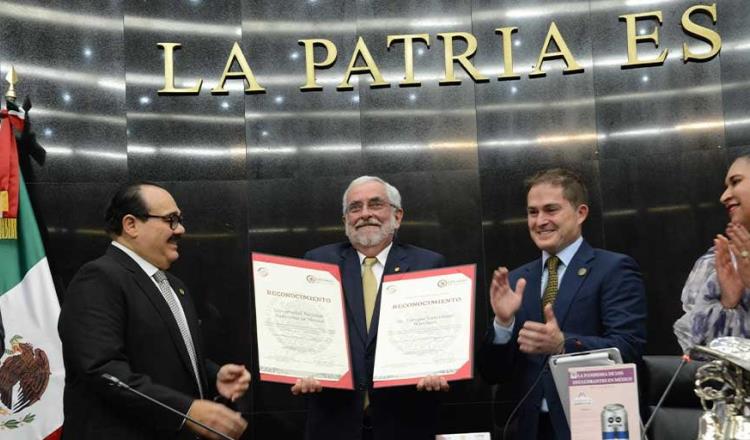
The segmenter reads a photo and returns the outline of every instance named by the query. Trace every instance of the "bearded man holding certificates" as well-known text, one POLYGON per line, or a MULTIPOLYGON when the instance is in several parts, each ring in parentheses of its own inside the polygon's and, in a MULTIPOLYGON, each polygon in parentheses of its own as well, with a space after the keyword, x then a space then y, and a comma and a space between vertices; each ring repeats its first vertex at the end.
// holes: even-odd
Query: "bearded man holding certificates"
POLYGON ((445 265, 445 257, 432 251, 401 243, 394 239, 404 214, 401 204, 401 197, 397 189, 378 177, 363 176, 352 181, 343 196, 343 218, 348 242, 327 245, 307 252, 304 259, 334 264, 340 268, 345 299, 354 390, 323 389, 319 381, 312 378, 300 379, 292 388, 293 395, 310 394, 305 438, 309 440, 320 439, 362 440, 375 439, 434 439, 437 426, 439 395, 434 391, 447 391, 449 387, 445 377, 427 376, 413 386, 374 389, 372 381, 377 338, 381 280, 384 275, 438 268, 445 265))

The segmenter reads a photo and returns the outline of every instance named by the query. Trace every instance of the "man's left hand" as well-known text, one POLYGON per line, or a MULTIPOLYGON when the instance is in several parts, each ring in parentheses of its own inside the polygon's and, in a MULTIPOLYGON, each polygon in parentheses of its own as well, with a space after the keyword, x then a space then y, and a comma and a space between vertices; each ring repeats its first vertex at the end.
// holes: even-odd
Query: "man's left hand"
POLYGON ((441 391, 445 392, 449 390, 450 386, 445 378, 441 376, 430 375, 422 378, 416 385, 418 391, 441 391))
POLYGON ((522 352, 529 354, 560 354, 564 346, 564 336, 559 327, 554 314, 551 303, 544 308, 546 322, 542 323, 526 321, 523 327, 519 332, 518 341, 519 347, 522 352))
POLYGON ((249 372, 243 365, 231 364, 225 364, 220 369, 217 375, 216 384, 219 394, 223 397, 233 402, 237 399, 243 396, 248 389, 251 381, 251 376, 249 372))

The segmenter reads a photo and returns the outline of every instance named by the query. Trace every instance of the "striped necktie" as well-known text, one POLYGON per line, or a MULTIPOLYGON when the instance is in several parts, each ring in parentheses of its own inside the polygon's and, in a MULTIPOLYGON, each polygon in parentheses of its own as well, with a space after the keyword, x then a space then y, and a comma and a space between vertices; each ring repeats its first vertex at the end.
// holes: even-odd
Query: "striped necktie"
POLYGON ((177 303, 177 299, 171 288, 166 275, 163 271, 159 270, 152 276, 157 282, 160 291, 171 311, 176 321, 186 347, 197 383, 199 392, 202 399, 203 392, 197 365, 197 360, 192 338, 184 314, 177 303))
POLYGON ((542 312, 547 304, 554 304, 555 299, 558 292, 558 274, 557 270, 559 265, 560 259, 556 256, 550 256, 546 262, 548 273, 547 283, 542 298, 542 312))

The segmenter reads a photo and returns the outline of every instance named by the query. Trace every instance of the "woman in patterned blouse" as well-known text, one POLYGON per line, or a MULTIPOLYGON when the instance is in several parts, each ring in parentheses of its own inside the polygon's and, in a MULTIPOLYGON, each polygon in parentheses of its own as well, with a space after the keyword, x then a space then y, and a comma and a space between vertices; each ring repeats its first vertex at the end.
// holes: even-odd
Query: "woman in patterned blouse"
POLYGON ((726 189, 721 196, 720 200, 727 210, 730 220, 724 235, 718 234, 714 240, 714 246, 696 261, 683 289, 681 298, 685 314, 674 323, 674 331, 681 346, 685 352, 694 345, 706 345, 716 337, 729 336, 750 337, 750 235, 748 231, 750 227, 750 155, 737 158, 728 170, 725 180, 726 189))

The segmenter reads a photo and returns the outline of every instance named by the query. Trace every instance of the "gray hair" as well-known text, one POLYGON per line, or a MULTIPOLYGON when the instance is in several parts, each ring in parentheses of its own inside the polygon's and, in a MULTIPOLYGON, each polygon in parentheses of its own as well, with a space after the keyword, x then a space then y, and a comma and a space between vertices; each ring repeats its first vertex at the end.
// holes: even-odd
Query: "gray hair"
POLYGON ((347 196, 352 188, 359 185, 370 182, 377 182, 384 185, 389 202, 397 209, 401 209, 401 196, 398 190, 393 186, 379 177, 373 176, 360 176, 352 181, 348 186, 343 195, 342 202, 344 216, 347 210, 347 196))

